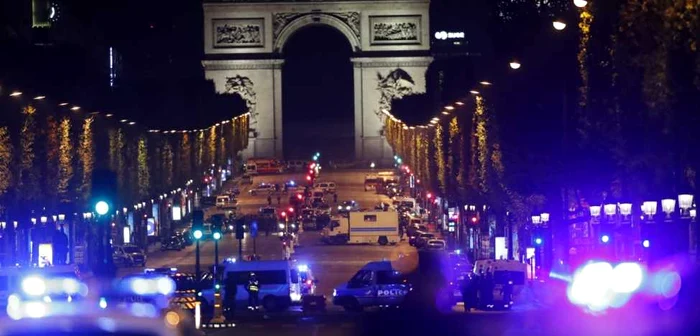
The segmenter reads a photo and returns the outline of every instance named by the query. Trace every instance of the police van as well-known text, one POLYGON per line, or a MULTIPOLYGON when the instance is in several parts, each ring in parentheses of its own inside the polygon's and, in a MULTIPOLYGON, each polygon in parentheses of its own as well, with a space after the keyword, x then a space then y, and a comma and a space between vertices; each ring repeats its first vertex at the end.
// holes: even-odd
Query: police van
POLYGON ((348 311, 361 311, 363 308, 372 306, 387 307, 395 307, 402 304, 411 287, 398 271, 394 269, 389 261, 375 261, 367 264, 363 267, 346 283, 334 289, 333 294, 333 304, 341 306, 348 311))
POLYGON ((55 266, 40 268, 28 267, 14 267, 0 268, 0 310, 5 311, 7 306, 8 298, 11 294, 22 292, 25 279, 36 278, 40 279, 57 277, 72 278, 78 279, 78 274, 74 265, 66 265, 64 266, 55 266))
MULTIPOLYGON (((248 294, 246 287, 252 272, 260 283, 259 299, 264 309, 268 311, 281 311, 286 309, 293 303, 301 301, 303 293, 313 294, 309 287, 304 288, 305 284, 315 286, 316 280, 310 277, 310 268, 305 265, 295 265, 292 261, 280 260, 273 260, 269 261, 259 261, 231 262, 225 263, 220 279, 221 297, 226 297, 225 292, 228 285, 236 284, 236 301, 248 302, 248 294), (308 280, 312 283, 307 284, 308 280)), ((214 303, 214 288, 209 288, 199 293, 203 311, 210 310, 214 303)))

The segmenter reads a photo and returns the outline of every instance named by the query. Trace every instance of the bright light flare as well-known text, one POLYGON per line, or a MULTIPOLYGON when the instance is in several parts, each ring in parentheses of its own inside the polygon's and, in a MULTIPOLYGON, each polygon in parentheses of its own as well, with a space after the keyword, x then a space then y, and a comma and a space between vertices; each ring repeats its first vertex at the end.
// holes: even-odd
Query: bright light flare
POLYGON ((509 65, 513 70, 517 70, 521 68, 521 63, 520 63, 516 61, 511 61, 509 64, 509 65))
POLYGON ((681 278, 678 272, 672 271, 659 271, 651 280, 651 285, 654 292, 667 298, 675 297, 679 292, 681 288, 682 284, 681 278))
POLYGON ((622 263, 615 266, 613 270, 611 289, 616 292, 625 294, 637 291, 641 286, 644 279, 644 271, 641 266, 635 263, 622 263))
POLYGON ((39 277, 33 276, 31 277, 25 278, 22 282, 21 286, 23 291, 28 295, 35 296, 39 296, 45 294, 46 290, 46 284, 44 280, 39 277))
POLYGON ((585 306, 594 311, 600 311, 606 309, 612 297, 612 293, 609 289, 613 274, 613 266, 606 262, 594 262, 586 265, 575 273, 573 280, 567 291, 567 295, 571 303, 585 306))

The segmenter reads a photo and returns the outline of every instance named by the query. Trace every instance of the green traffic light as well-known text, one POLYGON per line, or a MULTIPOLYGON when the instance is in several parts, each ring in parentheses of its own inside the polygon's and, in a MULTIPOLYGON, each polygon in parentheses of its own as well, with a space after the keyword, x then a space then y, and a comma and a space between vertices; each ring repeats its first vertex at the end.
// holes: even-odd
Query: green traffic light
POLYGON ((109 205, 107 202, 103 201, 98 201, 95 205, 95 212, 99 215, 106 215, 109 211, 109 205))
POLYGON ((216 241, 217 240, 221 239, 221 233, 219 232, 215 232, 213 233, 213 237, 216 241))
POLYGON ((201 239, 203 235, 202 231, 200 230, 195 230, 193 233, 193 237, 197 240, 201 239))

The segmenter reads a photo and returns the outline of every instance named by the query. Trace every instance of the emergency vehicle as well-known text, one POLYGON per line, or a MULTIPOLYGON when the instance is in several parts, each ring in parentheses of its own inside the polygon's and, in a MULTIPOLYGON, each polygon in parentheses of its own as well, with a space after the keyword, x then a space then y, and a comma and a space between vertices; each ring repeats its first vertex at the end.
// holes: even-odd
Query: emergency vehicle
POLYGON ((27 279, 49 279, 59 277, 76 279, 80 278, 75 265, 65 265, 63 266, 53 266, 41 268, 29 267, 6 267, 0 268, 0 309, 5 312, 7 305, 9 296, 15 293, 23 293, 23 287, 30 285, 30 282, 26 282, 27 279))
POLYGON ((488 308, 503 308, 507 309, 512 306, 512 302, 505 302, 503 299, 503 288, 506 283, 510 282, 513 287, 512 297, 514 301, 526 285, 527 264, 514 260, 505 260, 485 259, 483 260, 477 260, 474 264, 473 274, 485 274, 489 273, 493 274, 494 284, 493 299, 493 307, 488 308))
POLYGON ((399 240, 398 228, 399 224, 398 213, 391 211, 359 211, 355 212, 348 212, 347 217, 337 216, 333 217, 329 226, 323 228, 323 239, 326 243, 333 244, 338 244, 353 243, 357 244, 368 243, 377 243, 381 245, 396 244, 399 240))
POLYGON ((402 304, 406 296, 412 289, 411 287, 399 272, 394 269, 389 261, 377 261, 370 262, 363 267, 346 283, 335 288, 333 292, 333 304, 341 306, 348 311, 360 311, 367 307, 373 306, 388 307, 396 307, 402 304))
MULTIPOLYGON (((236 284, 236 301, 247 302, 248 298, 248 293, 245 288, 251 273, 254 273, 260 284, 259 299, 266 311, 280 311, 285 310, 294 303, 300 302, 305 291, 312 295, 315 291, 316 280, 312 278, 309 267, 305 265, 298 265, 288 260, 266 260, 262 261, 228 262, 223 265, 223 271, 219 280, 221 296, 225 298, 226 284, 231 283, 236 284), (305 281, 311 280, 310 286, 304 287, 308 284, 302 280, 302 270, 305 275, 305 281)), ((198 293, 204 312, 212 309, 214 302, 214 288, 209 288, 198 293)))

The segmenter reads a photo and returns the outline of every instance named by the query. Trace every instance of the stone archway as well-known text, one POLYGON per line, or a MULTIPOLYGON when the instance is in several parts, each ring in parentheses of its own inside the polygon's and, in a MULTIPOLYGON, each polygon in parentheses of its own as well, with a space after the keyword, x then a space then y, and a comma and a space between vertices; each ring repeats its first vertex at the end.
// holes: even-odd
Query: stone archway
POLYGON ((355 52, 361 50, 359 24, 360 17, 358 12, 349 12, 347 13, 326 13, 290 14, 292 21, 287 23, 284 15, 278 16, 279 33, 276 37, 273 49, 277 53, 283 53, 283 49, 290 37, 301 28, 316 25, 325 25, 334 28, 344 35, 352 47, 355 52))
POLYGON ((429 53, 429 0, 397 0, 387 3, 356 0, 272 2, 262 0, 233 3, 209 2, 205 0, 204 11, 205 59, 203 63, 206 78, 213 81, 217 92, 227 94, 241 94, 251 113, 249 146, 244 153, 245 157, 262 156, 283 157, 282 102, 282 70, 284 45, 295 32, 310 25, 325 25, 335 28, 347 38, 355 53, 351 59, 353 64, 355 139, 356 158, 361 160, 392 161, 393 154, 383 134, 383 110, 390 109, 390 101, 408 95, 425 92, 425 73, 432 60, 429 53))

